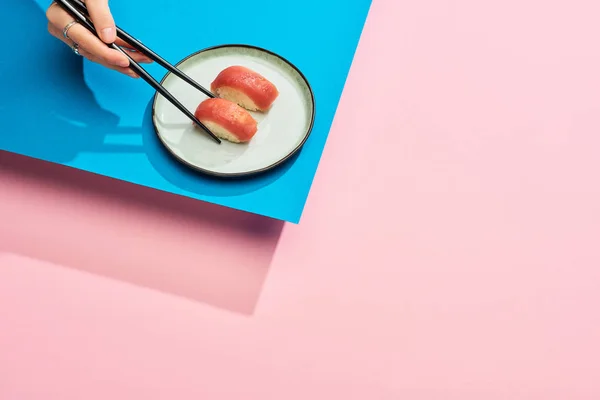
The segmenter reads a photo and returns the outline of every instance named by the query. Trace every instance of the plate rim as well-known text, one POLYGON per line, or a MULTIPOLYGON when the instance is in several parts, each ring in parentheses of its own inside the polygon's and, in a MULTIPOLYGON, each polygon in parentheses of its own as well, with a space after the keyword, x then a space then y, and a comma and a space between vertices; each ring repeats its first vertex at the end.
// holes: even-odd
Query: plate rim
MULTIPOLYGON (((312 105, 312 115, 306 132, 300 143, 286 155, 277 161, 265 167, 245 172, 227 173, 211 171, 193 164, 183 159, 172 151, 162 138, 155 120, 155 110, 159 92, 154 93, 152 105, 152 124, 156 135, 159 140, 168 153, 178 161, 191 169, 210 176, 221 178, 239 178, 252 176, 266 172, 279 166, 287 161, 297 153, 304 145, 310 136, 314 126, 316 114, 316 104, 314 92, 310 83, 302 71, 294 64, 284 57, 272 51, 258 46, 247 44, 222 44, 204 48, 193 53, 180 60, 174 67, 178 67, 189 59, 202 53, 223 48, 229 48, 238 47, 251 49, 261 51, 270 55, 278 58, 296 71, 305 83, 309 92, 312 105)), ((161 86, 172 73, 169 70, 160 81, 161 86)))

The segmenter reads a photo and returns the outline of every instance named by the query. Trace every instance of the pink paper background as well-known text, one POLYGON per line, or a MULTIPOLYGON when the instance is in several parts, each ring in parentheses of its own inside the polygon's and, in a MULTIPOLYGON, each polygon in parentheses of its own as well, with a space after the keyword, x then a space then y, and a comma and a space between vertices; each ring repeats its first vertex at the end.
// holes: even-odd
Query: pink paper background
POLYGON ((299 227, 275 222, 0 153, 0 400, 245 399, 492 400, 496 399, 589 400, 600 398, 600 50, 600 4, 596 1, 375 0, 304 217, 299 227))

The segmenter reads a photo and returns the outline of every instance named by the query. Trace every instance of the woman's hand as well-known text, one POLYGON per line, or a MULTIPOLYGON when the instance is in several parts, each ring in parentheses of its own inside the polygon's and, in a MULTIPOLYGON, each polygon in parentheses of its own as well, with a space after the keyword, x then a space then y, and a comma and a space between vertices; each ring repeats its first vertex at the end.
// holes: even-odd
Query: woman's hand
POLYGON ((136 62, 147 63, 153 62, 144 55, 129 48, 127 44, 116 37, 116 26, 108 5, 108 0, 87 0, 85 3, 94 25, 102 40, 98 38, 79 23, 70 24, 75 20, 71 15, 54 2, 46 12, 48 20, 48 30, 53 36, 75 49, 83 56, 92 61, 135 78, 139 77, 129 67, 129 61, 127 57, 114 49, 109 48, 106 44, 114 43, 122 47, 136 62), (67 39, 63 35, 63 30, 70 25, 67 32, 67 39))

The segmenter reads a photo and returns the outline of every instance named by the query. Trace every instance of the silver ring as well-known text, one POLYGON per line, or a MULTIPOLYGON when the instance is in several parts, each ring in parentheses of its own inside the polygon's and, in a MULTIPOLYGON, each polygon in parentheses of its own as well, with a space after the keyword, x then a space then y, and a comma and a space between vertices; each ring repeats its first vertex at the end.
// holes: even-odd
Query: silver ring
POLYGON ((77 55, 80 56, 81 56, 80 52, 79 51, 79 45, 76 43, 74 43, 72 47, 73 52, 77 55))
POLYGON ((68 32, 74 25, 78 23, 78 22, 74 20, 65 26, 63 30, 63 35, 65 39, 70 39, 68 36, 68 32))

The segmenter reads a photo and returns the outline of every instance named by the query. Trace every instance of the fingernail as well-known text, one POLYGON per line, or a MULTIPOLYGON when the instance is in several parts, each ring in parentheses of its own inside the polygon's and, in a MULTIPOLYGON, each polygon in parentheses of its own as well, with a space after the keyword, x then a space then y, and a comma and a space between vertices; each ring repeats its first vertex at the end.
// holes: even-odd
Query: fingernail
POLYGON ((112 27, 108 28, 102 29, 101 34, 103 41, 110 43, 114 42, 116 38, 116 29, 112 27))
POLYGON ((123 67, 128 67, 129 65, 129 60, 125 60, 127 59, 123 60, 119 60, 117 64, 118 66, 123 67))

